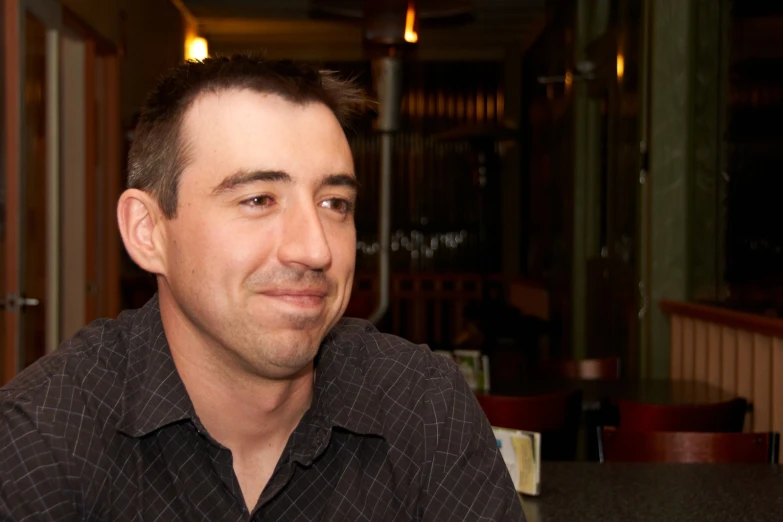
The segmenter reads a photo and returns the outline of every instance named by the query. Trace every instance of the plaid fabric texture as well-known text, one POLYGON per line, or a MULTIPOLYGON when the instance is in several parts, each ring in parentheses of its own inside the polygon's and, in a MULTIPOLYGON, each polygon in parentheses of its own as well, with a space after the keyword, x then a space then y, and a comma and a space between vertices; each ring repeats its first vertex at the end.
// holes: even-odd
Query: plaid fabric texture
POLYGON ((369 322, 344 318, 325 339, 318 356, 313 404, 292 434, 271 478, 255 506, 248 511, 233 469, 231 452, 211 438, 198 419, 173 362, 164 333, 156 297, 143 308, 123 313, 118 319, 93 322, 68 341, 55 353, 44 357, 0 390, 0 521, 310 521, 314 520, 365 521, 439 520, 448 521, 519 521, 525 518, 488 422, 455 364, 421 346, 378 332, 369 322))

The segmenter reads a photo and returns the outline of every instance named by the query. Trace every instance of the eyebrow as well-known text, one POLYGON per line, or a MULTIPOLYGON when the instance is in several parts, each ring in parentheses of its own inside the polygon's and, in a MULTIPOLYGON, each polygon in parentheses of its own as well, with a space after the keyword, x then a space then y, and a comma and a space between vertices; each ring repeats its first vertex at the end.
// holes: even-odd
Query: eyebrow
MULTIPOLYGON (((272 182, 293 183, 294 181, 291 175, 284 171, 274 170, 265 170, 247 171, 241 170, 222 180, 212 191, 213 194, 218 194, 230 191, 240 186, 256 182, 272 182)), ((325 187, 347 187, 358 192, 359 184, 355 175, 344 173, 326 175, 319 183, 318 189, 325 187)))
POLYGON ((218 194, 230 191, 239 186, 249 184, 255 182, 280 182, 291 183, 293 180, 289 174, 283 171, 268 170, 248 171, 240 170, 222 180, 212 191, 213 194, 218 194))
POLYGON ((342 173, 343 174, 333 174, 325 176, 322 180, 318 188, 329 187, 346 187, 354 191, 358 192, 359 187, 359 183, 354 175, 342 173))

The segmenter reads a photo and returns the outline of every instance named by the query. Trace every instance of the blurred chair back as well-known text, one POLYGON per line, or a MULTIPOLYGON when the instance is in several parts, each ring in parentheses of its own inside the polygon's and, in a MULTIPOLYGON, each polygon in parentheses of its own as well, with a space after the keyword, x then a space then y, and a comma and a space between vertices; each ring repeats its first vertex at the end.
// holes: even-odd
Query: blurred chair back
POLYGON ((567 379, 602 380, 616 380, 620 378, 621 363, 618 357, 600 358, 576 360, 556 360, 544 362, 541 367, 542 373, 547 376, 556 378, 567 379))
POLYGON ((599 427, 598 441, 599 445, 599 458, 601 462, 658 462, 681 463, 777 463, 779 455, 779 433, 713 433, 691 432, 636 431, 609 427, 599 427))
POLYGON ((538 432, 542 434, 542 460, 571 460, 575 458, 581 412, 582 394, 579 389, 549 394, 517 397, 477 394, 478 401, 488 418, 491 426, 538 432))
POLYGON ((617 401, 620 428, 638 431, 673 431, 696 432, 742 432, 747 408, 747 400, 738 398, 726 402, 698 404, 674 405, 660 405, 621 400, 617 401))

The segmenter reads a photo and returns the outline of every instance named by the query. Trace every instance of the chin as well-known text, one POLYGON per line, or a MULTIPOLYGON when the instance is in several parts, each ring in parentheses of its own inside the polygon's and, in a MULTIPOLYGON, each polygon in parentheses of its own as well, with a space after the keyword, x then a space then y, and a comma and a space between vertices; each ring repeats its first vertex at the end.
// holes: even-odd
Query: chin
POLYGON ((268 354, 268 361, 280 370, 282 376, 286 376, 295 375, 311 365, 317 354, 320 345, 311 343, 309 339, 281 339, 280 342, 286 344, 283 346, 277 345, 276 353, 268 354))
POLYGON ((314 328, 289 328, 282 330, 270 335, 270 336, 282 351, 289 347, 303 347, 308 351, 316 352, 324 336, 321 333, 321 328, 312 327, 314 328))

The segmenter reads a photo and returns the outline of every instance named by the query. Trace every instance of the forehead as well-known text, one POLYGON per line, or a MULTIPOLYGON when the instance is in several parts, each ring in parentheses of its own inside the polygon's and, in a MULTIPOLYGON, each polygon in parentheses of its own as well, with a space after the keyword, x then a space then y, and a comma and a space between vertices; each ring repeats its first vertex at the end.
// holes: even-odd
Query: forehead
POLYGON ((189 161, 183 173, 183 181, 211 183, 237 170, 278 170, 288 172, 293 178, 320 177, 327 174, 353 172, 352 156, 346 137, 337 119, 328 107, 320 103, 294 104, 276 95, 259 93, 247 90, 229 90, 204 94, 198 97, 184 115, 181 136, 186 148, 189 161))

